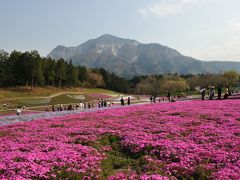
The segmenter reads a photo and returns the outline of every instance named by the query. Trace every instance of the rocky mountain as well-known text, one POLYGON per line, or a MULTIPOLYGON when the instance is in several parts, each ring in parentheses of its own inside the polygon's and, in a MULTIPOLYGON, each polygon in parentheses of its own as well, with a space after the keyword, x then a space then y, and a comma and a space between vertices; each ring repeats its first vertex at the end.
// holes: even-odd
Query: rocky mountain
POLYGON ((90 40, 76 47, 72 47, 58 46, 49 53, 48 57, 56 59, 64 58, 66 60, 72 60, 74 64, 90 67, 98 68, 102 67, 109 71, 125 77, 132 77, 136 75, 162 74, 171 73, 187 74, 190 73, 194 74, 201 73, 218 73, 222 71, 233 70, 240 71, 240 62, 234 62, 212 61, 210 62, 202 61, 183 55, 176 50, 156 43, 147 44, 143 44, 138 41, 120 38, 107 34, 106 34, 94 39, 90 40))

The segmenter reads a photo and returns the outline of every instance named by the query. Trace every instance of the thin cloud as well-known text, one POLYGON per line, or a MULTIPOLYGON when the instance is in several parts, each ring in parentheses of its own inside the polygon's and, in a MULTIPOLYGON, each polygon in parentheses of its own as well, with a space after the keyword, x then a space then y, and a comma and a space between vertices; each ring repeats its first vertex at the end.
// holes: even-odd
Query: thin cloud
POLYGON ((224 35, 222 40, 219 40, 217 43, 211 44, 203 49, 199 49, 195 50, 191 49, 187 54, 191 54, 191 56, 207 60, 225 60, 240 61, 240 22, 234 21, 230 21, 232 22, 227 23, 223 29, 221 31, 224 35))
POLYGON ((214 57, 214 55, 211 59, 216 58, 214 59, 222 57, 227 60, 229 59, 238 60, 239 62, 240 58, 240 22, 234 22, 231 24, 225 29, 227 36, 224 42, 221 43, 209 48, 208 54, 210 55, 213 51, 218 57, 214 57))
POLYGON ((147 5, 147 7, 141 9, 137 12, 143 16, 153 16, 162 17, 166 16, 171 15, 182 13, 184 12, 191 7, 201 1, 198 0, 162 0, 157 3, 147 5))
POLYGON ((177 14, 185 12, 194 7, 197 5, 205 3, 219 3, 224 1, 226 0, 158 0, 154 3, 147 4, 146 7, 145 7, 138 10, 138 13, 145 17, 149 16, 158 17, 163 17, 165 16, 177 14))

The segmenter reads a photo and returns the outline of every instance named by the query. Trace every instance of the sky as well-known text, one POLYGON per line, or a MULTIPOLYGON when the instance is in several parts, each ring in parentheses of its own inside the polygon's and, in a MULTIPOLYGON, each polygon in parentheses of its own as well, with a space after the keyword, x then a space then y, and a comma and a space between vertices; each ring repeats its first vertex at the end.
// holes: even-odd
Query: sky
POLYGON ((157 43, 168 46, 177 50, 184 55, 193 57, 202 60, 213 60, 240 61, 240 0, 0 0, 0 49, 10 52, 15 49, 21 51, 34 50, 38 50, 41 56, 45 56, 54 48, 58 45, 71 46, 76 46, 90 39, 94 39, 104 34, 111 34, 119 37, 137 40, 142 43, 157 43))

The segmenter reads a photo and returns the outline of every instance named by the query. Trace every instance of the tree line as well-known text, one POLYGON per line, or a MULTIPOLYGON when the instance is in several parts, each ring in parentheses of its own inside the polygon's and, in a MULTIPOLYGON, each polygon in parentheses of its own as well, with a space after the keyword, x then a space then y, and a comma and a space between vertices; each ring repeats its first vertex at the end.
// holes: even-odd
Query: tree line
POLYGON ((12 51, 10 54, 4 51, 0 51, 0 87, 31 86, 31 88, 38 86, 46 86, 65 87, 69 88, 74 87, 94 87, 103 88, 123 93, 146 94, 162 94, 169 90, 174 93, 177 94, 196 91, 196 89, 211 86, 223 86, 228 85, 234 87, 239 87, 239 74, 234 71, 230 71, 219 74, 200 74, 196 75, 192 74, 183 75, 173 74, 158 75, 138 76, 131 79, 127 79, 119 76, 113 73, 109 72, 102 68, 88 68, 81 66, 73 65, 72 61, 66 61, 63 59, 56 60, 49 58, 41 57, 37 50, 23 52, 17 51, 12 51))
POLYGON ((13 51, 9 54, 8 52, 2 51, 0 53, 0 87, 28 86, 34 87, 39 86, 48 86, 65 87, 69 88, 74 87, 94 87, 105 88, 120 92, 128 92, 128 81, 124 78, 118 76, 113 73, 110 73, 103 69, 85 68, 87 67, 73 65, 71 60, 68 62, 63 59, 56 60, 49 58, 41 57, 37 51, 33 50, 34 51, 19 52, 21 51, 13 51))
POLYGON ((177 95, 184 96, 188 94, 192 94, 199 93, 200 89, 204 88, 208 89, 213 86, 217 88, 218 87, 224 88, 229 86, 233 90, 238 89, 239 91, 240 85, 240 74, 235 71, 228 71, 223 73, 215 74, 196 74, 198 75, 190 74, 183 74, 181 75, 177 74, 155 75, 146 76, 138 77, 133 78, 130 82, 133 82, 132 91, 136 94, 166 94, 167 91, 171 91, 173 94, 177 95))

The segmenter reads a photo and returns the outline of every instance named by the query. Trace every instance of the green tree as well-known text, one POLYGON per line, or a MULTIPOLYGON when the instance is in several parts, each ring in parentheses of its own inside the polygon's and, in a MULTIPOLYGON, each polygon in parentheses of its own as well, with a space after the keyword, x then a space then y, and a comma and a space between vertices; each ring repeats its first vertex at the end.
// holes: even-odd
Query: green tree
POLYGON ((108 89, 124 93, 128 93, 129 91, 129 85, 128 81, 124 78, 118 76, 113 73, 111 73, 110 76, 109 80, 108 89))
POLYGON ((61 58, 61 59, 57 61, 56 69, 56 73, 55 73, 57 81, 58 81, 58 87, 62 87, 62 82, 66 80, 66 65, 64 59, 61 58))
POLYGON ((196 75, 189 77, 186 79, 187 83, 188 84, 190 89, 193 90, 196 88, 208 88, 210 86, 218 86, 224 84, 222 76, 218 74, 199 74, 201 75, 196 75))
POLYGON ((228 72, 224 72, 222 76, 225 84, 229 85, 230 86, 236 86, 239 82, 239 74, 235 71, 226 71, 228 72))
POLYGON ((83 66, 79 66, 77 67, 78 71, 78 80, 81 82, 87 81, 87 68, 83 66))
POLYGON ((9 62, 9 54, 7 52, 3 51, 1 51, 0 54, 0 86, 6 85, 5 84, 8 79, 9 75, 7 71, 7 65, 6 67, 8 60, 9 62))
POLYGON ((55 83, 55 74, 56 64, 55 60, 53 60, 50 58, 46 59, 43 59, 44 68, 44 72, 45 82, 47 85, 51 85, 53 86, 55 85, 54 81, 55 83))
POLYGON ((110 73, 103 68, 100 68, 99 71, 103 78, 104 84, 104 88, 105 88, 109 89, 110 87, 111 80, 111 76, 110 73))
POLYGON ((27 51, 23 53, 22 53, 20 57, 17 59, 16 66, 16 73, 18 78, 17 80, 19 84, 23 84, 24 81, 26 87, 27 85, 28 87, 29 82, 31 82, 31 74, 33 63, 31 60, 31 53, 27 51))
POLYGON ((71 59, 67 66, 67 80, 69 87, 72 87, 77 85, 78 81, 78 75, 77 68, 73 66, 75 65, 72 64, 72 60, 71 59))
POLYGON ((168 76, 164 78, 163 83, 161 87, 161 92, 163 93, 167 91, 176 92, 174 93, 179 93, 187 90, 189 87, 185 79, 182 78, 178 76, 168 76))
POLYGON ((32 70, 31 68, 31 85, 32 89, 35 83, 36 86, 40 85, 43 85, 45 81, 43 73, 42 66, 43 65, 42 60, 38 52, 34 50, 35 51, 31 51, 31 64, 32 62, 31 66, 32 70))
POLYGON ((19 84, 19 83, 18 79, 22 79, 20 78, 19 77, 19 72, 21 75, 21 70, 19 66, 18 66, 19 64, 17 63, 19 60, 22 54, 22 52, 14 50, 14 51, 11 52, 8 64, 7 65, 9 74, 9 78, 8 85, 13 86, 15 86, 19 84))

